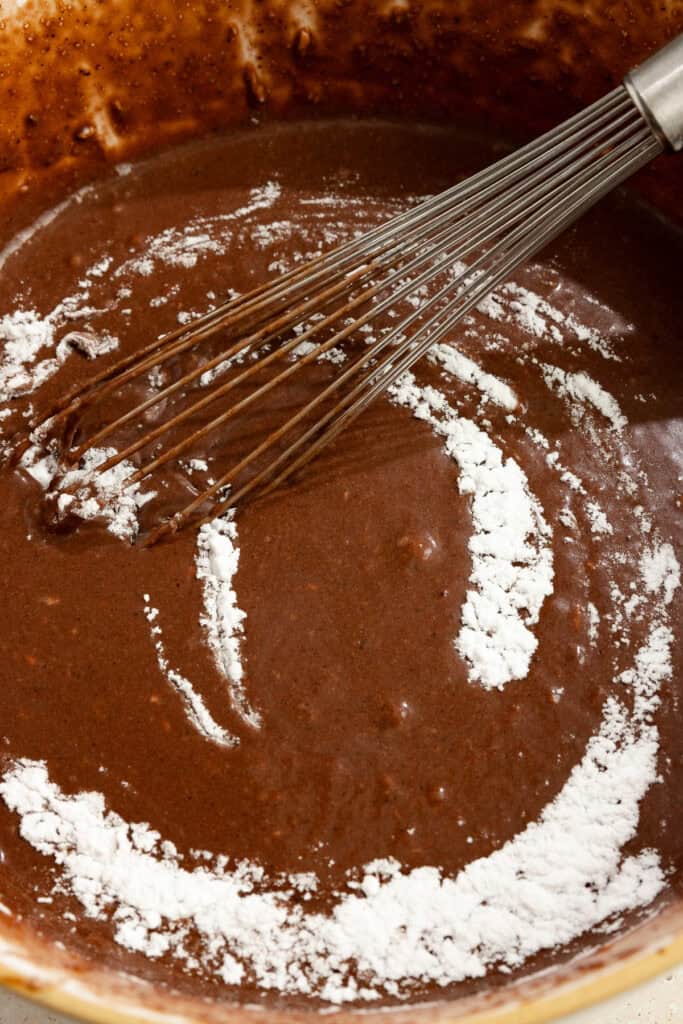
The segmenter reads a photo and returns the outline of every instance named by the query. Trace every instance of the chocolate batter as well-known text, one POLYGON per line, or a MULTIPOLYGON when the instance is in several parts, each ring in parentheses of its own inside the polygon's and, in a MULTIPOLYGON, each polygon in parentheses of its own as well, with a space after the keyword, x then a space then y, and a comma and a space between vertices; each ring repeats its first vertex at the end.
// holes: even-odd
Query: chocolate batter
MULTIPOLYGON (((26 471, 5 468, 0 477, 0 549, 7 576, 2 595, 2 766, 21 758, 44 760, 64 793, 97 790, 125 821, 148 823, 185 855, 199 849, 260 863, 269 876, 314 871, 321 882, 311 905, 326 912, 353 873, 376 858, 395 858, 406 870, 432 864, 449 877, 513 839, 557 796, 599 725, 604 701, 614 690, 614 586, 628 593, 634 570, 628 556, 645 510, 663 539, 674 539, 680 511, 680 328, 683 312, 679 283, 683 237, 625 194, 599 208, 515 279, 559 310, 561 342, 511 317, 500 322, 479 311, 451 341, 514 390, 521 400, 516 422, 470 387, 427 363, 417 371, 420 384, 438 386, 463 416, 484 425, 505 456, 518 461, 554 530, 554 590, 543 606, 530 672, 499 691, 475 684, 453 646, 471 571, 472 512, 454 464, 429 426, 387 400, 376 404, 290 486, 238 515, 240 562, 234 583, 247 625, 243 651, 248 695, 262 722, 254 729, 231 706, 204 633, 193 531, 147 551, 112 536, 99 518, 56 533, 46 521, 44 491, 26 471), (536 370, 542 362, 591 375, 614 395, 631 424, 607 463, 595 459, 595 444, 536 370), (190 724, 178 694, 160 672, 143 606, 145 593, 159 612, 168 659, 199 690, 214 719, 240 742, 230 749, 211 743, 190 724), (613 531, 607 539, 595 532, 579 504, 569 543, 560 524, 568 488, 524 427, 540 430, 605 511, 613 531), (569 337, 568 316, 610 339, 619 362, 569 337), (628 497, 616 497, 616 480, 638 458, 648 475, 628 497), (604 618, 598 643, 587 643, 589 604, 604 618)), ((253 129, 176 148, 102 179, 24 243, 6 262, 0 282, 0 313, 31 309, 44 318, 88 279, 87 309, 57 331, 60 338, 75 328, 118 338, 118 349, 92 363, 75 352, 38 391, 10 402, 0 428, 5 439, 80 380, 177 325, 178 318, 264 281, 301 255, 334 243, 447 186, 500 154, 501 146, 475 133, 384 122, 318 121, 253 129), (169 232, 200 223, 214 231, 222 216, 224 252, 200 245, 195 263, 174 259, 169 232), (280 188, 272 203, 254 203, 272 181, 280 188)), ((181 989, 247 1002, 280 1000, 249 981, 228 989, 210 972, 181 970, 169 956, 156 961, 116 946, 109 922, 87 920, 73 894, 52 894, 56 866, 19 836, 17 816, 0 803, 0 897, 17 919, 86 956, 181 989)), ((680 646, 657 713, 662 783, 647 790, 631 850, 657 849, 668 880, 660 902, 678 888, 683 865, 680 646)), ((320 362, 239 424, 192 453, 215 476, 283 412, 310 398, 337 370, 320 362)), ((193 494, 206 473, 180 464, 157 481, 160 497, 141 512, 142 529, 193 494)), ((544 968, 600 941, 591 931, 575 942, 528 959, 521 972, 544 968)), ((448 997, 507 982, 509 975, 492 970, 485 979, 451 986, 448 997)), ((435 987, 417 985, 408 998, 434 996, 435 987)), ((643 638, 646 624, 633 621, 631 643, 643 638)))

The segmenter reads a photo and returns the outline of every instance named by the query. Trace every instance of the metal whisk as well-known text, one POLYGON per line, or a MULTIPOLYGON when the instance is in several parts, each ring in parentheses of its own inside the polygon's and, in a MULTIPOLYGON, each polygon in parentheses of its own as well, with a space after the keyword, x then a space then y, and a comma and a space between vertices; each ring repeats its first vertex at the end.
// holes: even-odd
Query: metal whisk
POLYGON ((65 453, 64 462, 72 466, 125 425, 138 425, 149 409, 169 399, 188 399, 187 406, 145 432, 98 467, 100 474, 134 455, 140 463, 123 485, 133 486, 179 457, 300 370, 445 274, 448 280, 335 373, 333 380, 212 484, 148 535, 149 544, 191 522, 203 522, 233 507, 251 493, 275 488, 328 444, 353 419, 439 341, 494 288, 607 193, 666 148, 683 149, 683 34, 630 73, 619 88, 545 135, 465 181, 365 234, 194 320, 97 375, 83 387, 70 393, 43 420, 29 424, 32 433, 78 417, 112 392, 188 352, 198 350, 217 335, 226 346, 138 404, 65 453), (265 368, 283 361, 285 368, 192 431, 191 419, 214 405, 265 368), (234 486, 235 480, 265 457, 269 460, 245 482, 234 486), (167 435, 185 425, 188 432, 172 444, 167 435), (281 451, 276 448, 299 424, 300 431, 281 451), (237 365, 237 373, 221 383, 221 370, 237 365), (306 341, 301 358, 285 359, 306 341), (323 402, 336 403, 323 413, 323 402))

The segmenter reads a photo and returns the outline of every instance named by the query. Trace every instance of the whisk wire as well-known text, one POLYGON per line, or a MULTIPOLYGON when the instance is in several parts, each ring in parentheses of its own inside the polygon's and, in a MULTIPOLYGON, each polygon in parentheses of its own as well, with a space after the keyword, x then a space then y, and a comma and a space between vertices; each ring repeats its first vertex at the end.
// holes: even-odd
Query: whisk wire
POLYGON ((119 387, 133 378, 125 374, 129 367, 136 375, 157 364, 159 360, 147 360, 159 352, 163 360, 169 359, 209 336, 217 325, 223 325, 228 315, 251 310, 266 296, 271 315, 275 301, 290 301, 292 285, 303 279, 309 287, 326 271, 335 274, 372 249, 397 236, 400 240, 405 229, 417 228, 441 209, 448 207, 458 198, 479 201, 479 197, 504 179, 518 180, 547 160, 548 154, 574 144, 621 112, 632 113, 635 108, 624 87, 620 86, 590 106, 498 162, 476 173, 466 180, 398 215, 388 224, 379 225, 358 239, 352 239, 327 253, 318 256, 282 275, 275 284, 266 282, 245 295, 237 297, 197 318, 189 325, 180 326, 142 349, 125 357, 66 394, 53 408, 49 416, 29 422, 29 432, 38 429, 44 422, 76 411, 78 399, 82 396, 88 397, 93 389, 112 381, 119 387))
POLYGON ((155 408, 186 399, 185 405, 117 450, 96 468, 100 474, 150 449, 124 482, 129 488, 178 458, 346 340, 380 329, 324 387, 174 515, 155 527, 144 540, 148 545, 192 522, 203 522, 222 514, 254 493, 268 493, 304 466, 379 395, 392 386, 525 260, 538 252, 599 199, 664 148, 624 85, 558 126, 492 165, 328 252, 316 254, 277 278, 230 300, 118 361, 64 396, 49 413, 30 422, 27 436, 17 448, 19 455, 33 441, 66 424, 76 438, 83 414, 103 398, 199 349, 193 368, 174 377, 171 366, 154 393, 69 447, 63 462, 71 466, 125 427, 143 422, 155 408), (279 362, 288 364, 178 439, 169 436, 279 362), (414 307, 389 326, 380 319, 397 311, 405 301, 414 307), (284 450, 273 451, 286 438, 284 450))
MULTIPOLYGON (((410 262, 348 302, 344 308, 345 314, 373 299, 382 291, 391 289, 387 299, 337 333, 305 358, 300 359, 278 378, 206 425, 204 433, 217 429, 239 412, 320 355, 347 338, 356 330, 429 282, 442 270, 442 264, 462 259, 477 246, 490 240, 493 234, 488 229, 500 225, 500 213, 504 211, 506 226, 510 226, 536 208, 537 201, 547 198, 547 173, 554 173, 558 186, 592 158, 592 153, 583 153, 584 146, 579 146, 579 159, 572 150, 573 161, 567 165, 567 155, 557 158, 486 206, 480 214, 468 220, 468 241, 455 251, 445 248, 455 238, 463 238, 459 225, 452 226, 452 216, 448 210, 431 223, 433 228, 446 224, 445 229, 434 236, 425 250, 423 240, 401 250, 399 260, 421 244, 423 250, 410 262), (437 252, 440 260, 428 271, 401 287, 397 287, 401 279, 431 259, 437 252), (474 232, 477 227, 486 229, 474 232)), ((249 336, 231 349, 191 372, 98 432, 72 454, 75 462, 88 447, 93 447, 126 423, 139 417, 150 408, 188 385, 222 362, 226 362, 246 347, 251 349, 275 340, 282 331, 298 324, 309 308, 319 309, 328 298, 347 290, 350 277, 292 310, 289 317, 271 321, 269 331, 249 336)), ((129 446, 107 460, 101 470, 109 469, 204 409, 264 367, 283 357, 339 318, 337 311, 314 324, 226 384, 207 395, 161 426, 152 430, 141 440, 129 446)), ((130 482, 134 483, 180 454, 203 436, 199 431, 131 476, 130 482)), ((612 141, 617 143, 631 129, 628 123, 621 131, 614 134, 612 141)), ((377 264, 371 264, 357 273, 365 278, 377 264)), ((382 271, 395 267, 398 259, 382 265, 382 271)), ((596 138, 600 140, 603 133, 598 131, 596 138)))
MULTIPOLYGON (((437 342, 523 259, 561 232, 584 209, 589 207, 608 190, 654 156, 661 148, 648 131, 641 131, 633 138, 625 140, 576 178, 560 193, 557 188, 549 191, 535 218, 525 222, 501 244, 487 253, 486 257, 499 252, 498 259, 463 302, 458 294, 445 309, 438 312, 413 336, 411 346, 400 361, 394 365, 392 352, 380 367, 374 367, 337 406, 314 424, 285 451, 240 489, 218 504, 206 518, 212 518, 236 504, 268 478, 273 478, 264 493, 277 486, 308 461, 377 395, 394 382, 437 342), (306 444, 305 453, 292 462, 292 455, 306 444), (554 217, 548 215, 553 206, 558 209, 558 199, 563 203, 554 217), (284 463, 288 465, 281 473, 274 477, 275 470, 284 463), (333 424, 327 432, 320 434, 321 429, 333 420, 333 424), (317 433, 319 438, 309 446, 308 443, 317 433), (445 312, 446 320, 438 324, 445 312), (590 181, 591 185, 586 192, 585 185, 590 181)), ((159 535, 179 527, 207 500, 228 484, 254 459, 262 454, 367 362, 383 348, 389 346, 424 310, 409 316, 337 378, 307 406, 263 442, 248 456, 159 530, 159 535)), ((476 275, 477 265, 473 264, 433 297, 432 304, 476 275)))

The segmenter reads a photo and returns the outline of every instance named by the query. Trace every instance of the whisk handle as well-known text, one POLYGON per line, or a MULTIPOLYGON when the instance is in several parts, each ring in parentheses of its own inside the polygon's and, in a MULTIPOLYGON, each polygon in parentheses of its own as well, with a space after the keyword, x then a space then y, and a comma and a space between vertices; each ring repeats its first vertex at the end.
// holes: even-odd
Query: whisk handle
POLYGON ((627 74, 624 83, 634 101, 658 137, 676 151, 683 149, 683 34, 679 34, 669 43, 627 74))

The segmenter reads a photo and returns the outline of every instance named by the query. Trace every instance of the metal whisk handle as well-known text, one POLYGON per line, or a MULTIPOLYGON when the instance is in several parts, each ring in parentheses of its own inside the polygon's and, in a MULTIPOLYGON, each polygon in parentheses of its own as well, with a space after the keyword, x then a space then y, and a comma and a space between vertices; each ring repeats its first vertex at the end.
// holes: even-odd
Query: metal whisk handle
POLYGON ((683 149, 683 34, 681 34, 626 75, 624 83, 634 101, 658 137, 676 151, 683 149))

